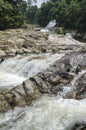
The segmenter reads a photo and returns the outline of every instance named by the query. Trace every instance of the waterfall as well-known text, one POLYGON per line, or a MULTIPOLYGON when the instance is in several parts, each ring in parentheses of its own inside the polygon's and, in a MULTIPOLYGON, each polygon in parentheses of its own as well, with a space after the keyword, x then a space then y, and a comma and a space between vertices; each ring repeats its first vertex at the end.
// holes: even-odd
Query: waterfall
POLYGON ((55 27, 57 23, 56 24, 56 20, 51 20, 48 24, 44 29, 41 29, 41 32, 49 32, 50 31, 55 32, 56 28, 57 27, 55 27))
POLYGON ((55 27, 56 23, 56 20, 51 20, 53 21, 50 21, 46 27, 48 29, 55 27))

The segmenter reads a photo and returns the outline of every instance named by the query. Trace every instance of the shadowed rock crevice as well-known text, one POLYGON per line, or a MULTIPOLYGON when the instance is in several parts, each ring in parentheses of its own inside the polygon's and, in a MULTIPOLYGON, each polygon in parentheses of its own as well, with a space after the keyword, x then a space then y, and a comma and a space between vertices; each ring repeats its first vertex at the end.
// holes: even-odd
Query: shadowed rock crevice
POLYGON ((82 123, 83 124, 75 124, 75 126, 70 130, 86 130, 86 124, 82 123))

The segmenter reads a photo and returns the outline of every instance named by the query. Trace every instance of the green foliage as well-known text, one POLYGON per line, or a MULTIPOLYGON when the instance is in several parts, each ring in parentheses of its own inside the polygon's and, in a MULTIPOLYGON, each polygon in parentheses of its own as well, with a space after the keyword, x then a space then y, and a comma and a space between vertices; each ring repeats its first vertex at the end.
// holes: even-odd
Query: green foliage
POLYGON ((24 8, 24 3, 22 3, 22 0, 20 0, 17 2, 18 1, 8 0, 0 0, 0 30, 1 30, 9 28, 16 28, 21 27, 24 22, 23 11, 22 11, 24 8))
POLYGON ((81 32, 85 31, 86 33, 86 0, 81 0, 80 5, 81 9, 80 14, 80 16, 77 21, 77 25, 76 26, 78 30, 78 27, 81 32))
MULTIPOLYGON (((41 7, 41 8, 38 9, 36 6, 33 6, 29 5, 27 9, 27 2, 23 0, 0 0, 0 30, 6 29, 9 28, 18 28, 22 26, 26 21, 29 23, 33 23, 31 24, 37 23, 41 26, 45 27, 48 23, 50 21, 54 19, 56 19, 57 24, 60 28, 61 27, 68 29, 77 30, 81 32, 86 32, 86 0, 50 0, 46 3, 43 3, 41 7)), ((27 0, 29 4, 31 4, 31 0, 27 0)))
POLYGON ((7 2, 5 2, 2 0, 0 2, 0 29, 8 28, 6 27, 10 25, 10 22, 9 22, 11 19, 11 17, 10 17, 12 14, 13 7, 7 2))
POLYGON ((40 9, 39 8, 36 14, 36 20, 38 24, 42 26, 46 26, 51 19, 49 16, 49 12, 51 8, 52 8, 54 3, 52 2, 47 2, 47 4, 45 3, 43 3, 40 9))
POLYGON ((59 26, 58 31, 57 33, 63 35, 65 34, 65 31, 63 27, 60 27, 59 26))
POLYGON ((27 19, 28 23, 35 24, 36 23, 35 18, 35 17, 37 10, 37 6, 29 6, 27 10, 27 19))
POLYGON ((36 14, 36 18, 39 25, 44 26, 46 26, 49 21, 55 19, 56 19, 57 23, 57 24, 59 27, 63 27, 67 29, 69 29, 81 31, 84 32, 82 31, 86 31, 86 0, 50 0, 50 1, 42 5, 43 6, 39 9, 38 10, 36 14))

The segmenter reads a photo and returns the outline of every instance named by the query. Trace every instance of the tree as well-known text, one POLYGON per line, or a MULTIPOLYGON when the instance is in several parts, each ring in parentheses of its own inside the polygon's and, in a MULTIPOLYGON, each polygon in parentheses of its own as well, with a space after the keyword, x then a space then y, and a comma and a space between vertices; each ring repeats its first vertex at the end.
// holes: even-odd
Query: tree
POLYGON ((81 32, 86 32, 86 0, 81 0, 80 5, 81 9, 80 14, 80 16, 77 21, 77 26, 76 24, 77 29, 81 32))
POLYGON ((29 6, 27 10, 27 18, 28 22, 32 24, 36 23, 35 18, 35 17, 37 10, 37 6, 29 6))
POLYGON ((51 19, 50 20, 49 13, 50 9, 54 6, 54 3, 52 2, 46 2, 48 3, 43 3, 40 9, 39 8, 36 14, 36 20, 38 24, 44 27, 48 24, 51 19))
POLYGON ((56 18, 57 24, 58 26, 62 26, 65 27, 66 25, 68 14, 68 6, 65 0, 62 0, 58 2, 56 6, 57 10, 56 11, 56 18))
POLYGON ((46 26, 49 21, 55 19, 56 19, 57 24, 59 27, 63 27, 67 29, 77 30, 81 32, 86 32, 86 0, 50 0, 50 1, 42 5, 42 6, 37 12, 36 16, 38 24, 42 26, 46 26))
POLYGON ((10 26, 11 22, 9 21, 12 21, 11 14, 12 16, 13 7, 7 2, 5 2, 2 0, 0 2, 0 27, 1 31, 3 29, 5 29, 10 26))
POLYGON ((16 1, 14 0, 0 0, 0 28, 1 30, 9 28, 16 28, 21 27, 24 22, 23 11, 23 6, 20 6, 24 4, 22 0, 19 0, 17 3, 17 0, 16 1))

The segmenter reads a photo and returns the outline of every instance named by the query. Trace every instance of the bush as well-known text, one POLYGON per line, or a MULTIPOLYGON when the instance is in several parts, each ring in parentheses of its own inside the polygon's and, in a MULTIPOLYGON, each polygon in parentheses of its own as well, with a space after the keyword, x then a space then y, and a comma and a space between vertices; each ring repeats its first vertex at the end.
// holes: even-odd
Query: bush
POLYGON ((57 33, 63 35, 65 34, 65 31, 63 27, 59 27, 57 33))

